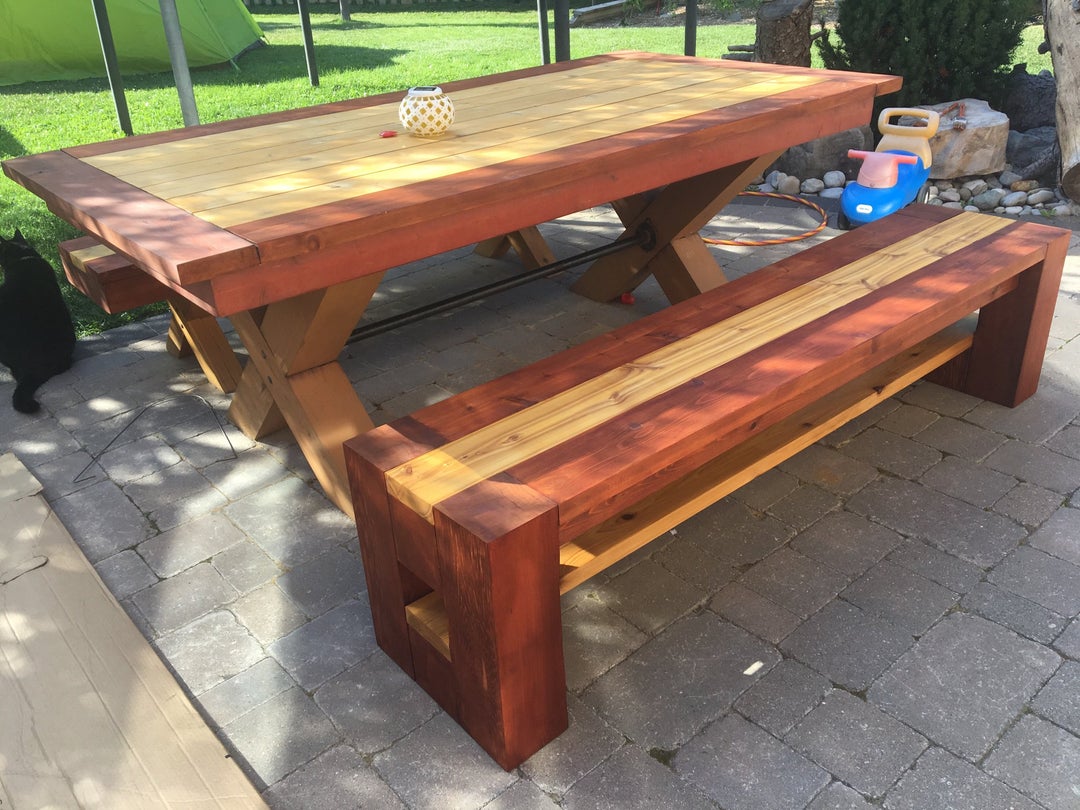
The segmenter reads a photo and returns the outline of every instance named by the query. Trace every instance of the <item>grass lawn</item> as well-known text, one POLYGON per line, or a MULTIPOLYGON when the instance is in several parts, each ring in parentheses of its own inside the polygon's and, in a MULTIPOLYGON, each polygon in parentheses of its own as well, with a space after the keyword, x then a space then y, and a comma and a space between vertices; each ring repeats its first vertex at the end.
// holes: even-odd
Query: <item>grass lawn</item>
MULTIPOLYGON (((320 86, 311 88, 307 78, 299 23, 294 10, 270 10, 254 14, 271 47, 256 49, 239 59, 239 70, 230 66, 194 71, 193 81, 200 120, 206 123, 260 113, 380 93, 536 65, 541 60, 534 5, 524 2, 454 4, 452 12, 421 7, 392 7, 375 11, 355 9, 351 23, 343 23, 336 14, 312 13, 320 86)), ((24 84, 0 88, 0 159, 122 137, 105 79, 24 84)), ((18 226, 53 265, 59 267, 56 244, 78 233, 47 211, 42 201, 4 177, 0 179, 0 234, 9 235, 18 226)), ((578 57, 625 49, 670 53, 683 52, 682 27, 644 26, 571 29, 571 56, 578 57)), ((138 134, 180 127, 182 119, 171 73, 124 76, 133 128, 138 134)), ((80 334, 90 334, 145 315, 147 310, 109 317, 64 283, 65 294, 80 334)), ((753 42, 754 24, 700 26, 696 48, 699 56, 717 57, 727 52, 727 45, 753 42)), ((1049 57, 1036 52, 1042 28, 1031 28, 1016 58, 1034 72, 1049 66, 1049 57)))

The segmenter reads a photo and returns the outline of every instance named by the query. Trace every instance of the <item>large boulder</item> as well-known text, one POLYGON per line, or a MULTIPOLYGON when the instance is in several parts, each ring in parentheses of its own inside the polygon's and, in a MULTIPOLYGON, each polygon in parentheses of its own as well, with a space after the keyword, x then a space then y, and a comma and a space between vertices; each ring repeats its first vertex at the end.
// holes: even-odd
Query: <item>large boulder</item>
POLYGON ((1048 69, 1034 75, 1026 72, 1026 65, 1021 64, 1014 67, 1009 77, 1007 95, 1002 105, 1002 111, 1009 117, 1010 129, 1023 132, 1040 127, 1056 127, 1056 83, 1054 75, 1048 69))
POLYGON ((828 171, 840 169, 852 178, 857 174, 859 163, 846 157, 849 149, 870 150, 874 149, 874 136, 870 126, 863 126, 820 138, 789 148, 778 160, 774 167, 786 174, 801 178, 822 178, 828 171))
POLYGON ((1008 136, 1006 157, 1013 171, 1025 179, 1037 180, 1041 185, 1056 186, 1059 178, 1061 155, 1058 147, 1057 130, 1052 126, 1032 128, 1025 132, 1011 131, 1008 136))
POLYGON ((1009 118, 1003 113, 992 109, 986 101, 964 98, 960 102, 950 102, 922 107, 943 114, 938 132, 930 141, 933 160, 930 177, 934 179, 945 179, 996 174, 1004 170, 1006 162, 1006 149, 1010 126, 1009 118), (957 103, 963 104, 963 127, 959 123, 959 110, 955 107, 957 103))

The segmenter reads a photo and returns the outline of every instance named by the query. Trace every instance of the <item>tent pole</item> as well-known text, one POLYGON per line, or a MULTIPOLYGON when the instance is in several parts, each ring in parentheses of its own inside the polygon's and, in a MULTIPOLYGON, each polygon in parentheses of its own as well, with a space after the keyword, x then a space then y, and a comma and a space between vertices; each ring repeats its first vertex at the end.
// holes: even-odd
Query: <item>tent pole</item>
POLYGON ((185 127, 199 125, 199 118, 196 106, 175 0, 159 0, 159 4, 174 77, 179 97, 183 119, 185 127))
POLYGON ((305 55, 310 84, 314 87, 319 86, 319 77, 315 57, 312 32, 307 0, 297 0, 297 7, 299 12, 304 42, 305 55))
POLYGON ((548 65, 551 61, 550 45, 548 23, 548 11, 547 0, 537 0, 539 35, 541 54, 541 64, 548 65))
POLYGON ((569 0, 554 0, 554 27, 555 61, 560 62, 570 60, 569 0))
POLYGON ((96 22, 108 79, 120 128, 124 134, 129 136, 133 135, 133 131, 116 54, 115 48, 104 0, 91 0, 96 22))

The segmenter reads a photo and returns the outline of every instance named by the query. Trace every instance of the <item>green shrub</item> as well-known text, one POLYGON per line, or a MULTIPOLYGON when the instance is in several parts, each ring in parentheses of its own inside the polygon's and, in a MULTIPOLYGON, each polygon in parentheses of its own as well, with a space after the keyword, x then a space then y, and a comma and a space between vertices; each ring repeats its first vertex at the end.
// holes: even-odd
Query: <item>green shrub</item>
POLYGON ((993 104, 1000 100, 1012 52, 1017 48, 1030 11, 1030 0, 839 0, 836 30, 817 40, 825 67, 901 75, 905 86, 889 103, 901 105, 931 104, 968 97, 985 99, 993 104))

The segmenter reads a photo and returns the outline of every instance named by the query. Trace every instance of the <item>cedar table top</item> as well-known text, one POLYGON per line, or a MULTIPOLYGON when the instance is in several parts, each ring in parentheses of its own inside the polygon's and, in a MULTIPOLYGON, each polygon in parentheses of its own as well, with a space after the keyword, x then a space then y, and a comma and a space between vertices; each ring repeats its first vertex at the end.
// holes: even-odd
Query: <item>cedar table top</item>
POLYGON ((53 211, 128 256, 153 275, 218 314, 229 314, 482 240, 749 159, 835 131, 868 123, 874 96, 898 90, 900 78, 640 53, 617 53, 442 85, 456 106, 456 123, 443 136, 380 138, 381 131, 396 129, 401 92, 67 149, 6 161, 5 173, 46 200, 53 211))

